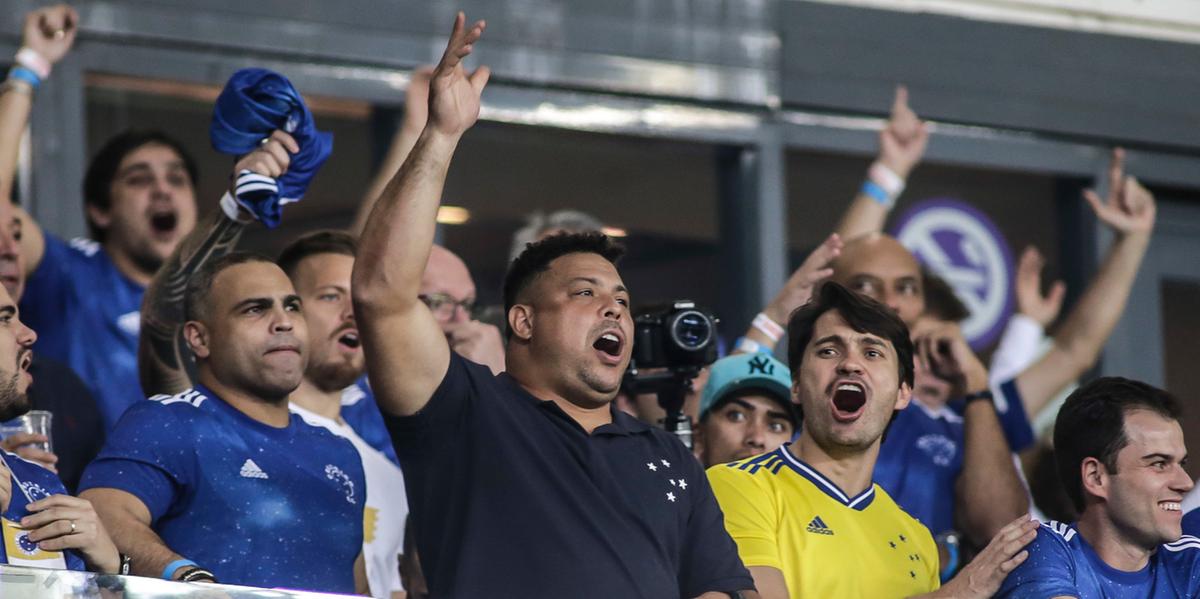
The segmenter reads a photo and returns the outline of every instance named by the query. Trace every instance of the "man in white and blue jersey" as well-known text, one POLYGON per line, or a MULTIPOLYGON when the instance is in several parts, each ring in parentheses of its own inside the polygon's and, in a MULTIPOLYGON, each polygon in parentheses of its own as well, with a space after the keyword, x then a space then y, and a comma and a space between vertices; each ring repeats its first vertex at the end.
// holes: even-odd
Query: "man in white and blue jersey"
POLYGON ((1043 525, 1028 548, 1029 558, 1006 578, 997 597, 1008 598, 1146 599, 1153 598, 1196 597, 1200 590, 1200 538, 1181 535, 1182 500, 1194 484, 1184 469, 1187 454, 1180 422, 1181 404, 1167 392, 1143 383, 1117 377, 1103 377, 1078 389, 1065 402, 1055 423, 1054 440, 1058 473, 1080 516, 1074 525, 1051 521, 1043 525))
POLYGON ((361 558, 365 480, 359 455, 351 443, 288 412, 288 395, 297 388, 305 371, 308 335, 301 301, 285 273, 269 259, 245 253, 231 253, 208 262, 190 277, 184 297, 184 338, 197 363, 198 384, 186 392, 136 404, 122 417, 96 461, 85 470, 82 495, 93 502, 119 548, 131 556, 134 574, 186 581, 218 581, 235 584, 347 593, 366 589, 361 558))

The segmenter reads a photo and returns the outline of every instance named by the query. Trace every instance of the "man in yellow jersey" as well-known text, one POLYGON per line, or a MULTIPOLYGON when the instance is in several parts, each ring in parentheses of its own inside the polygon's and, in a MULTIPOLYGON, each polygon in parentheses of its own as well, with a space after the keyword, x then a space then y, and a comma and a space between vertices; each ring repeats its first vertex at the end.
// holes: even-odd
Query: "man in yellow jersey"
MULTIPOLYGON (((787 328, 793 399, 803 412, 800 437, 773 452, 708 469, 708 477, 725 516, 726 525, 763 599, 830 597, 991 597, 1007 574, 1028 556, 1022 548, 1036 536, 1037 523, 1024 517, 1005 526, 982 553, 957 576, 939 590, 939 557, 929 529, 903 511, 871 478, 882 436, 894 413, 908 405, 912 388, 914 351, 907 328, 891 309, 834 283, 826 283, 812 301, 793 313, 787 328)), ((946 361, 950 356, 922 355, 920 360, 946 361)))

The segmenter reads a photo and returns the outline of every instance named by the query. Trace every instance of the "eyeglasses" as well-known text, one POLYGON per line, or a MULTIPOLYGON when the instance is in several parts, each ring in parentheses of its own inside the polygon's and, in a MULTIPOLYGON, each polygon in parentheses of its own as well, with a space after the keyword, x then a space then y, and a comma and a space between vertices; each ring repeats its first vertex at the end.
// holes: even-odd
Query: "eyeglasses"
POLYGON ((421 294, 418 297, 430 310, 436 317, 447 319, 453 317, 457 309, 462 309, 464 313, 471 317, 474 313, 475 307, 475 299, 468 299, 459 301, 449 294, 443 293, 434 293, 430 294, 421 294))

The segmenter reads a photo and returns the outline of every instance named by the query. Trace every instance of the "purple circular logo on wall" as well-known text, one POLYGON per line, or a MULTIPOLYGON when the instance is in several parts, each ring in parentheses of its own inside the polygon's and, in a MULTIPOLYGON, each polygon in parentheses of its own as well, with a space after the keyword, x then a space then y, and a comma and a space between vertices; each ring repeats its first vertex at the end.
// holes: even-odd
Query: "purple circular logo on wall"
POLYGON ((960 200, 949 198, 936 198, 918 202, 903 213, 894 226, 892 234, 917 257, 919 261, 950 284, 972 315, 962 324, 963 334, 974 349, 979 350, 994 342, 1001 332, 1013 310, 1011 288, 1014 269, 1013 254, 1003 235, 991 219, 974 207, 960 200))

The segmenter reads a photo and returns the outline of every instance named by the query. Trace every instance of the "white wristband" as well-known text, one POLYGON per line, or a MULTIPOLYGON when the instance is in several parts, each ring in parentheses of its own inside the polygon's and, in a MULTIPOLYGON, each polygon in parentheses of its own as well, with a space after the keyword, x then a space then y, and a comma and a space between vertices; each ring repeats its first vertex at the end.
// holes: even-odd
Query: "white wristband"
POLYGON ((778 342, 785 332, 784 328, 765 314, 760 312, 752 321, 751 326, 768 337, 774 342, 778 342))
POLYGON ((51 71, 51 63, 36 51, 28 47, 22 47, 16 54, 13 61, 24 67, 29 69, 43 81, 47 79, 51 71))
POLYGON ((735 351, 750 354, 763 353, 767 352, 766 348, 754 340, 743 337, 736 342, 735 351))
POLYGON ((253 217, 247 217, 243 212, 228 190, 227 190, 220 200, 219 205, 224 214, 231 220, 241 223, 248 223, 253 221, 253 217))
POLYGON ((868 179, 878 185, 893 199, 899 195, 905 188, 905 180, 888 167, 880 162, 876 161, 871 166, 868 173, 868 179))

